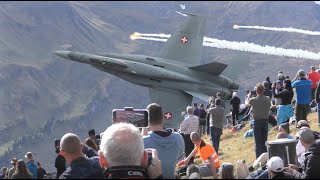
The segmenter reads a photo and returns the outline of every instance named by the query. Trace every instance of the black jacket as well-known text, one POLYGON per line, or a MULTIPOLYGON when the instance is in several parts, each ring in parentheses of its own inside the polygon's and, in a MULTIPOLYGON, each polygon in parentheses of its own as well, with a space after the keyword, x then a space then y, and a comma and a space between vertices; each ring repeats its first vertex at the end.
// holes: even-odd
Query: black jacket
MULTIPOLYGON (((320 83, 318 83, 315 94, 315 98, 317 103, 320 103, 320 83)), ((313 97, 310 98, 313 99, 313 97)))
POLYGON ((104 171, 100 166, 98 157, 87 158, 85 157, 81 157, 71 162, 71 164, 64 173, 62 173, 59 179, 104 179, 103 172, 104 171))
POLYGON ((230 101, 230 105, 232 105, 233 111, 239 111, 240 101, 241 100, 237 97, 233 97, 230 101))
POLYGON ((319 179, 320 177, 320 172, 319 168, 320 162, 320 142, 316 142, 318 143, 313 144, 310 148, 305 154, 305 159, 304 163, 303 172, 302 173, 298 172, 295 173, 294 176, 295 179, 319 179))
POLYGON ((278 93, 275 93, 275 89, 272 90, 272 91, 274 98, 281 98, 281 105, 287 105, 291 104, 292 98, 293 100, 294 92, 292 91, 287 90, 289 89, 285 89, 278 93))
POLYGON ((66 162, 65 158, 61 155, 59 154, 56 158, 55 162, 55 166, 57 170, 57 174, 59 174, 59 175, 63 173, 66 169, 66 162))

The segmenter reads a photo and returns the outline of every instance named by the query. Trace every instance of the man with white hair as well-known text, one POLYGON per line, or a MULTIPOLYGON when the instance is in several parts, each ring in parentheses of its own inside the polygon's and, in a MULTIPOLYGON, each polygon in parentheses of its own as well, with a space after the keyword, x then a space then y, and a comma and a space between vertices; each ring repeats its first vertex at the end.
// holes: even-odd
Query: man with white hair
POLYGON ((125 123, 116 123, 107 128, 102 137, 99 154, 99 158, 100 166, 105 170, 104 174, 105 178, 110 179, 144 179, 149 178, 153 179, 158 178, 162 178, 161 166, 161 162, 158 158, 157 150, 153 149, 144 149, 143 139, 140 132, 138 128, 131 124, 125 123))
POLYGON ((70 133, 66 133, 61 139, 60 143, 61 151, 60 150, 61 155, 65 158, 67 162, 70 166, 60 175, 59 179, 82 179, 87 178, 92 179, 103 179, 103 169, 101 168, 99 164, 99 160, 97 156, 90 158, 85 157, 82 151, 83 146, 79 138, 76 134, 70 133))
MULTIPOLYGON (((188 115, 186 117, 182 123, 181 123, 179 131, 183 137, 185 144, 185 153, 187 157, 192 151, 194 147, 194 146, 190 138, 190 134, 193 132, 198 132, 199 128, 199 118, 193 114, 193 108, 192 106, 188 106, 186 109, 188 115)), ((190 160, 190 164, 193 164, 194 157, 190 160)))
POLYGON ((236 123, 236 119, 238 122, 239 118, 239 113, 240 105, 241 101, 240 98, 237 97, 237 92, 233 92, 233 95, 231 100, 230 101, 230 105, 232 105, 232 115, 233 127, 235 127, 236 123))

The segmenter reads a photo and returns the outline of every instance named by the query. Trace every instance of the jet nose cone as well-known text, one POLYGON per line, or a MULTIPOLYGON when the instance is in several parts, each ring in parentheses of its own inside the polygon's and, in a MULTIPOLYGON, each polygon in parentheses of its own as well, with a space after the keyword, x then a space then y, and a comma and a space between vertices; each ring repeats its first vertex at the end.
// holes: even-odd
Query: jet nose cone
POLYGON ((55 54, 63 58, 70 59, 69 54, 70 56, 70 51, 54 51, 54 55, 55 54))

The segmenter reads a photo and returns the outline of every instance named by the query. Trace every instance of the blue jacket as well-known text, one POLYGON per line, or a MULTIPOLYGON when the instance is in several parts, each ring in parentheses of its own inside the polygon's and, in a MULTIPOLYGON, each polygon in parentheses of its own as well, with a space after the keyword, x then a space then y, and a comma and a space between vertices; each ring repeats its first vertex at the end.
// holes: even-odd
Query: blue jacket
POLYGON ((302 80, 298 80, 293 82, 292 85, 293 88, 296 88, 296 103, 298 104, 309 105, 311 101, 311 88, 312 84, 311 80, 303 79, 302 80))
POLYGON ((80 157, 72 162, 65 172, 63 172, 59 178, 60 179, 104 179, 103 172, 104 171, 100 166, 98 157, 87 158, 85 157, 80 157))
POLYGON ((29 160, 26 164, 26 165, 28 169, 32 175, 32 179, 37 179, 37 164, 36 166, 34 160, 29 160))
POLYGON ((175 179, 174 173, 176 165, 181 157, 183 153, 185 148, 184 141, 183 137, 178 133, 173 131, 172 129, 166 129, 167 132, 161 133, 166 135, 161 136, 154 132, 149 132, 148 135, 143 137, 144 145, 145 148, 153 148, 157 150, 159 157, 161 161, 162 174, 164 179, 175 179))

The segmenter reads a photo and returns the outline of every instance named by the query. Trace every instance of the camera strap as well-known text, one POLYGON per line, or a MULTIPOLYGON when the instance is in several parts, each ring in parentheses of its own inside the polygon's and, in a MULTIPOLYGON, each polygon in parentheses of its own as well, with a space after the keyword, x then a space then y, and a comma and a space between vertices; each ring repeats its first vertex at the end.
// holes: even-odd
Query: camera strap
POLYGON ((146 172, 146 171, 143 167, 139 166, 114 166, 116 167, 111 167, 107 169, 104 173, 104 175, 106 178, 117 179, 133 179, 131 178, 140 179, 144 179, 147 177, 146 172))

